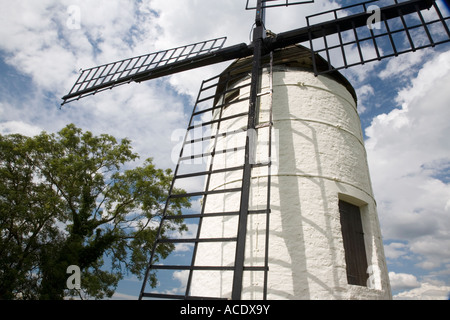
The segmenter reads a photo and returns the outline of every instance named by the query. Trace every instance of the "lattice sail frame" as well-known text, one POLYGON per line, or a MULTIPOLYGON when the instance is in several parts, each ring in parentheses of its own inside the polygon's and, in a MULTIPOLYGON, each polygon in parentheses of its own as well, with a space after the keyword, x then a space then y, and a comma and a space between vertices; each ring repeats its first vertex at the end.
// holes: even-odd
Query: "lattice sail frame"
POLYGON ((176 63, 186 61, 221 49, 226 41, 226 37, 223 37, 187 45, 171 49, 143 55, 114 62, 83 70, 70 91, 64 98, 63 104, 80 99, 89 95, 93 95, 97 93, 120 85, 129 83, 132 81, 140 81, 140 77, 148 76, 150 72, 156 72, 168 67, 173 68, 176 63))
MULTIPOLYGON (((173 180, 154 247, 151 254, 150 264, 141 289, 140 298, 189 299, 227 299, 227 297, 198 295, 191 295, 193 278, 200 276, 203 280, 208 277, 205 273, 225 279, 222 286, 231 294, 234 289, 233 278, 239 270, 235 256, 238 249, 237 243, 240 236, 246 237, 239 229, 239 203, 244 191, 243 178, 245 161, 246 141, 249 130, 241 127, 229 129, 238 123, 247 123, 250 110, 239 110, 243 103, 248 105, 251 82, 237 86, 233 84, 248 76, 248 71, 243 73, 240 66, 238 70, 232 69, 223 74, 204 81, 201 86, 180 153, 173 180), (206 265, 198 259, 199 247, 214 243, 228 247, 231 255, 222 260, 222 264, 206 265), (187 210, 180 216, 172 216, 165 214, 173 198, 187 197, 201 205, 197 209, 187 210), (210 236, 204 225, 211 225, 215 219, 229 219, 237 222, 234 233, 210 236), (156 255, 158 245, 169 243, 184 247, 183 254, 188 256, 184 260, 170 256, 159 262, 156 255), (163 225, 175 219, 183 219, 195 232, 168 235, 161 232, 163 225), (157 273, 158 279, 162 278, 166 279, 163 293, 160 288, 149 288, 147 281, 150 272, 157 273), (170 277, 185 272, 184 282, 170 287, 170 277), (222 201, 227 198, 226 211, 214 211, 215 203, 222 201), (187 188, 186 193, 176 195, 172 192, 175 188, 187 188), (226 165, 231 160, 235 165, 226 165), (234 107, 236 112, 229 114, 234 107)), ((255 130, 264 130, 269 139, 263 142, 263 157, 251 165, 253 170, 266 171, 267 187, 265 191, 266 202, 262 204, 263 209, 250 208, 248 212, 250 216, 262 216, 265 221, 264 248, 263 261, 257 265, 244 265, 243 272, 258 272, 264 280, 260 294, 262 299, 266 299, 267 295, 270 201, 270 193, 272 142, 272 111, 270 106, 264 115, 260 115, 260 124, 255 130)), ((219 261, 226 250, 207 250, 203 247, 202 258, 207 252, 208 260, 219 261)), ((267 90, 259 95, 272 102, 272 90, 267 90)), ((273 60, 271 58, 268 68, 271 82, 273 60)), ((175 250, 172 255, 181 255, 175 250)))
POLYGON ((433 0, 431 7, 427 10, 423 10, 423 5, 431 1, 411 1, 413 4, 407 8, 401 9, 394 6, 403 3, 396 0, 383 1, 383 3, 390 2, 390 6, 384 6, 378 13, 381 19, 377 22, 373 17, 377 12, 371 10, 370 6, 379 5, 381 1, 373 0, 308 16, 307 23, 310 31, 314 26, 316 37, 309 31, 309 43, 312 50, 316 75, 330 72, 383 59, 445 43, 450 41, 450 34, 449 27, 450 17, 444 17, 437 4, 433 0), (367 24, 360 26, 353 24, 349 27, 345 17, 349 15, 359 15, 367 16, 367 24), (320 54, 328 63, 328 69, 319 71, 315 64, 314 54, 320 54), (387 9, 391 6, 398 13, 398 17, 390 17, 387 9), (323 33, 322 37, 317 37, 317 26, 320 26, 323 33), (310 22, 315 19, 322 20, 318 25, 310 22), (331 28, 335 30, 326 30, 331 28))

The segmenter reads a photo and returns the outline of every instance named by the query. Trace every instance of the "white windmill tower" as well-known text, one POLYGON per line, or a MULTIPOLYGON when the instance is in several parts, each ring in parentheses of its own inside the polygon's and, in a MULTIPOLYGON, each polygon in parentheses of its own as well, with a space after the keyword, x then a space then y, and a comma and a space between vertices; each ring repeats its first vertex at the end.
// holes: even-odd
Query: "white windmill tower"
MULTIPOLYGON (((324 76, 314 76, 310 49, 294 46, 275 51, 263 70, 256 129, 249 136, 255 146, 250 152, 253 166, 250 185, 249 208, 245 246, 242 299, 313 299, 390 299, 390 289, 375 201, 372 190, 360 122, 356 107, 356 94, 347 80, 337 72, 324 76)), ((216 104, 228 104, 221 112, 215 111, 211 121, 231 117, 223 130, 214 123, 211 132, 245 134, 246 117, 232 117, 242 112, 248 103, 251 79, 248 75, 251 68, 251 59, 244 58, 232 64, 223 74, 219 82, 228 83, 226 93, 216 99, 216 104), (225 81, 231 71, 232 81, 225 81)), ((198 270, 193 273, 191 295, 231 298, 233 272, 229 270, 198 270)), ((195 266, 234 266, 236 242, 201 242, 197 248, 195 266)), ((212 171, 243 166, 244 152, 242 140, 231 135, 219 137, 211 149, 236 151, 214 156, 212 171)), ((224 216, 203 219, 199 238, 231 238, 236 235, 239 223, 238 216, 224 216)), ((224 192, 205 200, 205 213, 230 212, 238 210, 240 192, 224 192)), ((214 174, 209 181, 208 191, 217 191, 238 188, 242 185, 242 173, 239 169, 214 174)))
POLYGON ((172 217, 164 211, 139 298, 212 299, 390 299, 391 295, 375 201, 372 190, 354 88, 337 70, 450 41, 448 23, 433 0, 410 0, 378 8, 375 13, 382 26, 379 31, 366 27, 373 14, 368 9, 372 1, 322 13, 331 16, 331 20, 310 25, 311 15, 305 27, 266 37, 264 22, 265 8, 314 2, 305 1, 257 0, 254 8, 256 16, 252 43, 223 48, 224 38, 216 39, 124 60, 84 70, 70 92, 63 98, 65 103, 126 83, 143 81, 223 61, 238 59, 218 76, 203 82, 190 121, 166 204, 166 209, 174 198, 187 197, 201 202, 200 211, 172 217), (187 279, 182 293, 170 294, 153 291, 146 286, 149 275, 156 272, 185 273, 187 279), (190 258, 184 263, 174 263, 170 258, 159 262, 158 247, 169 244, 184 244, 190 246, 190 258), (183 219, 196 227, 196 235, 188 238, 167 236, 163 232, 165 226, 175 219, 183 219), (194 188, 182 194, 173 192, 179 184, 194 188), (348 54, 348 48, 355 49, 359 57, 353 61, 348 54), (199 169, 191 163, 198 159, 206 165, 199 169), (413 41, 416 32, 422 35, 420 44, 413 41), (295 44, 309 42, 310 50, 295 44), (434 10, 425 18, 421 12, 430 9, 434 10), (337 52, 341 55, 337 61, 332 60, 337 52), (330 35, 335 35, 335 43, 329 40, 330 35), (323 42, 317 50, 317 39, 323 42))

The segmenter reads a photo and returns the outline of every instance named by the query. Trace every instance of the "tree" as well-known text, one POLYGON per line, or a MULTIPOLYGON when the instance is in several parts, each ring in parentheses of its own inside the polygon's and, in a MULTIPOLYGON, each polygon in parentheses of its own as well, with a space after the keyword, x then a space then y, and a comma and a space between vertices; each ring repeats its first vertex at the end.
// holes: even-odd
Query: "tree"
MULTIPOLYGON (((143 166, 124 170, 124 166, 129 162, 137 159, 138 155, 132 152, 131 141, 123 138, 119 143, 114 137, 104 134, 96 136, 71 124, 56 134, 43 133, 31 138, 16 134, 0 137, 0 299, 61 299, 67 296, 84 295, 96 298, 111 297, 124 272, 130 272, 142 279, 156 234, 156 227, 163 210, 172 178, 170 169, 164 170, 155 168, 151 158, 146 160, 143 166), (66 281, 69 275, 65 272, 70 265, 77 265, 81 271, 81 290, 67 290, 66 281), (111 268, 104 268, 104 257, 111 261, 111 268)), ((166 214, 180 215, 183 208, 191 207, 188 198, 178 198, 171 202, 166 214)), ((164 225, 163 232, 187 230, 181 218, 164 225)), ((158 245, 155 259, 165 258, 174 248, 173 244, 158 245)), ((154 287, 157 280, 155 274, 151 274, 148 281, 154 287)), ((175 189, 175 193, 184 191, 175 189)))

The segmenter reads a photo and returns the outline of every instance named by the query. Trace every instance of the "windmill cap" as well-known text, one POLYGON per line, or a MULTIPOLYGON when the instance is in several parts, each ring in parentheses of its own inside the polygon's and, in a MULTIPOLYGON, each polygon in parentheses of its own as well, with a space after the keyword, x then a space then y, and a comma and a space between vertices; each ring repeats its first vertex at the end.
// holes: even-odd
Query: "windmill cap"
MULTIPOLYGON (((285 66, 305 69, 309 71, 314 72, 311 50, 301 45, 295 45, 273 51, 273 66, 285 66)), ((247 75, 251 71, 253 59, 253 55, 247 57, 235 60, 229 67, 222 72, 220 82, 222 82, 225 87, 225 78, 231 76, 236 81, 247 75), (242 77, 238 76, 242 73, 242 77)), ((355 90, 349 81, 338 70, 333 70, 321 76, 330 77, 345 87, 357 103, 357 96, 355 90)), ((319 72, 328 70, 329 66, 328 62, 318 54, 315 54, 315 62, 318 73, 319 72)), ((261 65, 264 67, 270 63, 270 57, 267 53, 262 59, 261 65)), ((225 89, 219 85, 216 92, 221 92, 225 89)))

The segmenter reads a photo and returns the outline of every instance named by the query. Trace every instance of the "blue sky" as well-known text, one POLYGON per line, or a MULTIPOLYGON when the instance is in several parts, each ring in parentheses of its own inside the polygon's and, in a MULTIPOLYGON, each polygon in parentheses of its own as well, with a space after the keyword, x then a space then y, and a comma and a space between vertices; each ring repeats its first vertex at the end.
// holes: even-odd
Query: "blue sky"
MULTIPOLYGON (((78 70, 130 57, 224 36, 228 37, 226 45, 248 42, 255 12, 244 10, 245 0, 212 1, 208 0, 175 0, 107 1, 69 0, 11 1, 1 0, 0 22, 0 133, 37 134, 41 131, 56 132, 70 122, 95 134, 108 133, 118 138, 127 137, 132 140, 135 151, 141 155, 141 162, 148 157, 154 157, 156 165, 162 168, 175 167, 171 157, 179 143, 179 133, 185 130, 194 100, 202 80, 215 76, 230 63, 224 63, 140 84, 126 85, 67 105, 60 109, 61 97, 69 91, 77 77, 78 70)), ((372 181, 376 198, 393 292, 397 298, 422 298, 446 296, 450 289, 450 138, 450 109, 447 104, 450 99, 450 47, 448 43, 436 47, 342 71, 355 88, 358 95, 360 116, 366 144, 372 181)), ((353 2, 323 0, 309 5, 272 9, 268 13, 266 27, 276 33, 305 26, 304 16, 353 2)), ((138 295, 140 282, 130 276, 121 282, 116 294, 117 299, 138 295)), ((181 279, 181 275, 168 274, 176 283, 181 279)))

